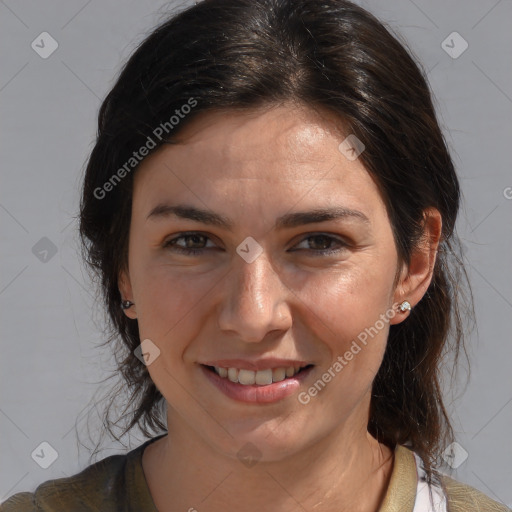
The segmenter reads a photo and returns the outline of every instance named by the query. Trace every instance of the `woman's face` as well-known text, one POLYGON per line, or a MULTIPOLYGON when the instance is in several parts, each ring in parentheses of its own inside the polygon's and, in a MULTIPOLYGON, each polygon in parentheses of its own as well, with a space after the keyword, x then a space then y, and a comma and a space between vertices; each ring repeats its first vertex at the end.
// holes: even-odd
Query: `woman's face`
POLYGON ((390 324, 402 321, 407 314, 397 313, 392 304, 405 298, 393 282, 399 267, 391 225, 379 190, 359 159, 338 148, 345 137, 331 130, 333 122, 310 111, 284 106, 263 113, 205 113, 181 132, 178 144, 163 146, 143 162, 135 175, 129 246, 129 269, 120 279, 121 294, 136 304, 125 313, 137 320, 143 345, 150 376, 168 403, 169 430, 181 429, 193 434, 200 444, 234 457, 243 446, 272 461, 309 447, 330 435, 366 431, 371 387, 383 357, 390 324))

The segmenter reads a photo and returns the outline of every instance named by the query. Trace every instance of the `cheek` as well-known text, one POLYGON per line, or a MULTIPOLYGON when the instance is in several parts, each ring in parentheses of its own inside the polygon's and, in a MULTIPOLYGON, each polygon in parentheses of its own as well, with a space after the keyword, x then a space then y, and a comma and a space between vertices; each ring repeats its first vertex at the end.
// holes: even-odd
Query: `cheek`
POLYGON ((304 282, 301 299, 305 306, 303 315, 310 311, 308 316, 330 329, 332 333, 341 340, 355 336, 366 327, 373 325, 380 315, 388 311, 393 294, 394 260, 378 261, 368 258, 366 262, 360 261, 338 271, 327 272, 310 275, 304 282))
POLYGON ((349 416, 368 394, 382 362, 386 346, 389 329, 389 319, 385 316, 388 311, 387 288, 383 282, 377 283, 366 274, 338 280, 335 285, 324 283, 312 288, 308 307, 301 312, 302 317, 312 335, 321 341, 325 351, 323 362, 312 382, 299 396, 299 401, 307 407, 320 410, 316 416, 321 419, 317 428, 325 428, 329 425, 337 424, 349 416))
POLYGON ((386 346, 389 329, 389 321, 395 314, 391 307, 395 261, 392 257, 379 259, 368 258, 365 264, 361 259, 357 264, 338 272, 318 274, 309 278, 301 296, 303 306, 297 314, 300 318, 301 326, 305 326, 311 336, 321 341, 326 351, 325 362, 322 367, 322 372, 328 372, 324 379, 334 383, 327 386, 331 391, 321 393, 337 402, 354 402, 369 388, 380 366, 386 346))
POLYGON ((141 308, 137 310, 140 339, 150 339, 159 349, 159 357, 147 368, 153 382, 166 398, 167 402, 178 407, 180 403, 186 408, 187 393, 183 393, 189 379, 188 370, 183 359, 190 341, 199 336, 202 328, 201 310, 207 299, 207 295, 212 286, 212 282, 206 275, 201 278, 196 277, 193 279, 185 273, 180 273, 161 266, 154 266, 141 276, 141 289, 139 293, 141 308))
MULTIPOLYGON (((141 336, 152 337, 167 345, 175 332, 182 330, 184 325, 189 325, 200 308, 201 301, 207 300, 208 291, 211 287, 212 279, 206 275, 202 276, 196 276, 192 279, 186 272, 181 272, 162 266, 155 266, 147 270, 141 278, 142 285, 139 294, 141 307, 137 309, 139 325, 141 336)), ((172 346, 178 348, 180 344, 177 337, 178 343, 173 342, 172 346)))

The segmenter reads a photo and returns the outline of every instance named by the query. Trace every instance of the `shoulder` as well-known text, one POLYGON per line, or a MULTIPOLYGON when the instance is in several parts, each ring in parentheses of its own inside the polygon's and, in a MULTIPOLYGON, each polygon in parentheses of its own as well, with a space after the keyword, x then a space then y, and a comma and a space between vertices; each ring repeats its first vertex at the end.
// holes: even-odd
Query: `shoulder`
POLYGON ((493 500, 483 493, 476 489, 468 485, 455 480, 449 476, 441 475, 441 481, 444 488, 448 504, 448 512, 511 512, 510 508, 493 500))
POLYGON ((152 510, 149 492, 144 476, 141 463, 142 453, 146 445, 155 440, 153 439, 124 455, 113 455, 87 467, 81 472, 70 477, 46 481, 37 487, 33 493, 23 492, 14 495, 0 505, 0 512, 68 512, 95 511, 108 512, 122 510, 130 510, 133 505, 140 504, 143 509, 152 510))
POLYGON ((407 466, 407 472, 415 475, 413 479, 417 482, 416 497, 412 500, 415 504, 413 508, 415 512, 435 511, 454 512, 512 512, 510 508, 494 500, 471 486, 458 481, 442 473, 438 473, 439 479, 431 485, 432 496, 426 482, 426 474, 420 457, 413 451, 404 447, 397 447, 395 454, 399 453, 401 457, 400 461, 403 467, 407 466), (432 497, 434 503, 430 502, 432 497))
POLYGON ((22 492, 12 496, 6 501, 0 504, 0 512, 34 512, 38 511, 37 506, 34 501, 34 494, 27 492, 22 492))
POLYGON ((74 476, 47 481, 38 486, 33 493, 24 492, 16 494, 10 498, 0 506, 0 512, 54 512, 67 510, 71 511, 88 510, 111 510, 110 502, 115 499, 115 495, 122 491, 127 455, 115 455, 106 458, 90 466, 74 476))

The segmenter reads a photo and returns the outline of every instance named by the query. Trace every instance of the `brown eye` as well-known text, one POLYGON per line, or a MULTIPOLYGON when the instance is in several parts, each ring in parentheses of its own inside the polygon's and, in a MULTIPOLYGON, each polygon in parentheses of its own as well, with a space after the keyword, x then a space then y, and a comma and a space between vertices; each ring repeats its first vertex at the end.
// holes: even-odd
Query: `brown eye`
POLYGON ((308 238, 309 242, 313 241, 315 243, 309 243, 310 248, 317 250, 325 250, 330 249, 333 241, 332 237, 328 237, 324 235, 316 235, 318 236, 313 236, 308 238))
POLYGON ((180 235, 169 240, 164 243, 163 247, 178 253, 187 254, 195 254, 193 255, 201 254, 207 248, 206 243, 210 240, 208 236, 200 233, 181 233, 180 235), (178 241, 185 241, 183 242, 178 243, 178 241))
POLYGON ((191 235, 190 235, 179 237, 185 240, 186 240, 185 246, 186 244, 186 248, 204 248, 202 247, 196 247, 198 246, 202 246, 207 238, 203 235, 195 234, 191 235))
POLYGON ((302 250, 304 249, 310 252, 314 255, 322 255, 333 254, 341 251, 349 245, 339 238, 324 234, 314 234, 303 239, 296 247, 305 243, 307 247, 300 248, 297 250, 302 250))

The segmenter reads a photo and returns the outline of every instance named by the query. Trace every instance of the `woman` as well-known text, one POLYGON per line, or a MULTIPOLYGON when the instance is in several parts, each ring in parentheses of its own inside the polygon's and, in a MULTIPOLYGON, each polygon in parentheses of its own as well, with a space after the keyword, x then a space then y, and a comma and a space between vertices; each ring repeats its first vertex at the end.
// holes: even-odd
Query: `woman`
POLYGON ((206 0, 182 12, 155 30, 134 53, 100 109, 98 137, 86 170, 79 225, 87 261, 100 276, 107 309, 125 348, 118 354, 120 371, 130 390, 128 429, 139 425, 148 436, 161 433, 126 455, 110 456, 73 477, 43 483, 34 493, 18 493, 0 507, 2 511, 132 510, 143 511, 297 510, 369 512, 502 511, 507 509, 474 489, 440 474, 435 464, 452 435, 440 390, 438 365, 452 333, 454 354, 463 346, 457 283, 461 270, 453 251, 460 185, 438 124, 426 81, 406 49, 370 13, 345 0, 206 0))

